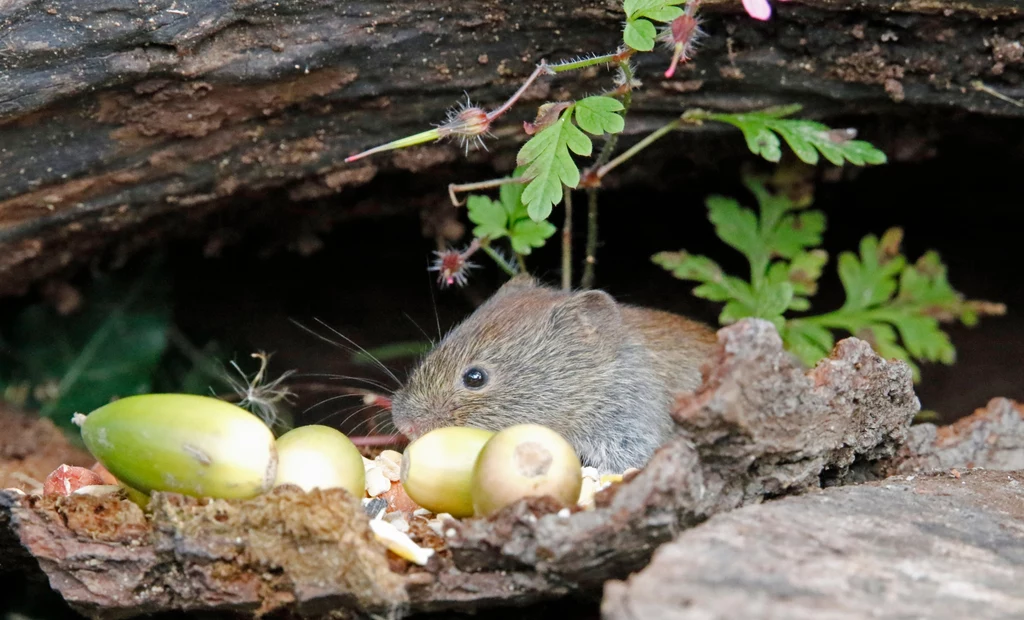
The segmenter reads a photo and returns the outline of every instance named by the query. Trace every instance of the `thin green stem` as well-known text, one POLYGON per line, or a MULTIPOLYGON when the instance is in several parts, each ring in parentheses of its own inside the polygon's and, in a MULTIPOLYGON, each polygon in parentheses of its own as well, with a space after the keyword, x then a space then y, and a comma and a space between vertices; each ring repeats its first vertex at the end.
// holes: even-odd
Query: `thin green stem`
POLYGON ((482 245, 481 248, 488 256, 492 258, 495 262, 505 273, 511 277, 515 277, 516 273, 515 269, 507 263, 501 255, 488 245, 482 245))
POLYGON ((637 154, 665 135, 673 131, 682 125, 684 121, 681 119, 676 119, 653 132, 614 159, 599 168, 596 173, 598 178, 602 178, 615 168, 624 163, 637 154))
POLYGON ((523 273, 527 273, 528 272, 525 260, 524 255, 516 252, 516 256, 520 271, 523 273))
MULTIPOLYGON (((583 274, 581 280, 581 287, 585 289, 592 288, 595 282, 596 256, 598 241, 598 189, 595 185, 587 189, 588 208, 586 252, 583 274)), ((623 109, 621 114, 624 120, 629 111, 632 98, 632 83, 634 75, 627 59, 618 61, 625 80, 626 89, 622 96, 623 109)), ((609 160, 617 144, 619 134, 612 134, 604 144, 601 151, 592 168, 604 166, 609 160)))
POLYGON ((572 286, 572 219, 573 215, 572 198, 572 194, 569 188, 564 188, 564 218, 562 234, 562 290, 569 291, 572 286))
POLYGON ((603 64, 609 64, 619 61, 620 55, 616 53, 612 53, 571 62, 562 63, 555 65, 547 65, 548 69, 555 73, 559 73, 582 69, 592 66, 603 64))
POLYGON ((581 287, 585 289, 589 289, 593 287, 595 279, 596 255, 598 240, 598 197, 597 188, 589 188, 587 193, 588 199, 588 227, 586 247, 586 256, 584 264, 584 271, 581 280, 581 287))

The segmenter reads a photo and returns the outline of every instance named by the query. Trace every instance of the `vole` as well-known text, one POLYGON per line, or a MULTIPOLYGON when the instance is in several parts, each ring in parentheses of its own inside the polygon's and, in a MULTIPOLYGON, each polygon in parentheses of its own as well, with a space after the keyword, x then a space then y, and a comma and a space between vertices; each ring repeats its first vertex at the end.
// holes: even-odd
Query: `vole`
POLYGON ((427 354, 392 400, 392 418, 399 431, 413 439, 442 426, 472 426, 496 431, 515 424, 538 423, 557 431, 571 443, 583 463, 608 474, 643 467, 652 454, 674 431, 669 409, 677 393, 693 391, 702 382, 701 367, 715 345, 715 332, 708 326, 672 313, 622 304, 601 289, 568 292, 543 285, 531 277, 522 274, 510 280, 427 354))

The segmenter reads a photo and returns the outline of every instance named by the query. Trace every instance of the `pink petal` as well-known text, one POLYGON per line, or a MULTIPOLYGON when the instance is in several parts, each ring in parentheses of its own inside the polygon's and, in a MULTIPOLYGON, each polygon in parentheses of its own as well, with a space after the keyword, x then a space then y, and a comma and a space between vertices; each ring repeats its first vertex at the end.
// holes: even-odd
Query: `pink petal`
POLYGON ((748 14, 753 18, 764 21, 769 19, 771 15, 771 7, 767 0, 743 0, 743 5, 748 14))

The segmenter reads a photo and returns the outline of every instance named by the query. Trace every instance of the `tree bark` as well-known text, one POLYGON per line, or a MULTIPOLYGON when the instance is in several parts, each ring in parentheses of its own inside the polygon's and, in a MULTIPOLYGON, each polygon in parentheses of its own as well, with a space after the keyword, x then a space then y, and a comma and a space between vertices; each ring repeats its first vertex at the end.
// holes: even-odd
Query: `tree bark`
MULTIPOLYGON (((906 364, 882 360, 865 342, 850 338, 839 343, 832 355, 808 372, 785 352, 770 322, 749 319, 719 331, 719 352, 697 393, 680 401, 674 414, 681 433, 658 452, 644 470, 597 494, 594 509, 568 511, 545 498, 522 501, 487 519, 448 521, 440 537, 415 519, 410 520, 412 536, 438 551, 424 567, 415 566, 388 555, 371 534, 360 504, 339 489, 308 494, 284 488, 245 502, 188 498, 156 493, 147 516, 133 503, 113 497, 59 497, 0 490, 0 569, 45 575, 56 590, 79 612, 104 620, 168 611, 227 611, 244 616, 274 611, 295 617, 333 617, 345 613, 389 613, 393 618, 419 612, 472 611, 556 600, 567 595, 599 593, 606 579, 622 579, 645 565, 656 548, 684 532, 681 541, 702 540, 703 523, 760 523, 756 505, 764 504, 766 532, 774 533, 796 519, 830 530, 835 522, 858 533, 845 542, 873 559, 880 550, 871 544, 855 545, 892 526, 907 528, 922 518, 949 520, 950 510, 979 508, 974 498, 889 500, 882 522, 869 504, 894 484, 936 493, 935 482, 908 483, 916 474, 946 467, 1001 469, 1024 461, 1024 410, 1014 402, 995 398, 987 408, 950 427, 909 426, 918 406, 906 364), (818 495, 819 488, 877 480, 892 473, 897 475, 867 490, 818 495), (775 502, 766 500, 807 493, 811 499, 775 502), (822 497, 844 502, 831 510, 822 497)), ((642 599, 657 614, 670 610, 675 598, 642 594, 645 588, 661 589, 656 567, 625 589, 613 585, 608 591, 622 618, 642 599)), ((757 548, 760 558, 784 553, 771 545, 757 548)), ((998 525, 1002 516, 981 510, 978 516, 998 525)), ((22 455, 26 449, 6 450, 0 436, 0 454, 22 455)), ((922 613, 931 609, 929 600, 914 599, 922 613)), ((872 570, 889 570, 881 560, 871 559, 872 570)), ((994 502, 1017 496, 986 493, 994 502)), ((863 566, 853 563, 839 567, 847 571, 863 566)), ((845 609, 842 595, 834 608, 845 609)), ((732 574, 743 574, 739 561, 732 574)))
POLYGON ((282 488, 243 503, 155 494, 148 519, 133 503, 113 497, 56 497, 0 492, 0 553, 19 560, 11 568, 41 568, 73 608, 100 620, 163 611, 231 609, 244 614, 275 610, 318 618, 337 609, 363 613, 473 610, 554 600, 567 594, 597 592, 605 579, 623 577, 642 567, 658 545, 714 514, 773 497, 818 488, 825 473, 835 482, 874 462, 894 456, 918 407, 907 365, 880 359, 865 341, 843 340, 832 356, 808 372, 786 351, 770 322, 749 319, 720 331, 719 353, 699 393, 681 402, 675 415, 681 429, 634 478, 599 493, 593 509, 561 512, 561 506, 543 497, 519 502, 491 518, 445 522, 440 538, 413 520, 409 523, 437 552, 425 567, 389 562, 380 544, 368 536, 369 525, 358 504, 340 490, 307 494, 282 488), (107 576, 97 576, 97 567, 109 567, 107 576))
POLYGON ((714 618, 783 618, 794 620, 829 618, 963 618, 990 619, 1020 617, 1024 610, 1020 581, 1024 576, 1024 557, 1019 550, 1024 539, 1020 524, 1024 514, 1024 472, 977 471, 961 474, 939 473, 895 478, 859 486, 836 488, 741 509, 715 517, 659 549, 648 567, 625 582, 608 582, 602 609, 603 620, 682 620, 714 618))
MULTIPOLYGON (((210 215, 231 206, 247 208, 258 195, 286 203, 331 195, 391 173, 428 171, 433 202, 442 201, 448 181, 478 180, 440 175, 461 172, 459 147, 448 143, 385 155, 347 166, 342 160, 356 151, 428 128, 466 92, 484 107, 495 107, 513 92, 538 61, 613 51, 621 40, 621 10, 617 1, 549 2, 398 2, 145 0, 0 0, 0 295, 19 293, 38 279, 75 266, 118 243, 126 253, 173 234, 208 233, 210 215)), ((703 4, 709 35, 696 58, 671 80, 662 79, 668 53, 642 55, 637 72, 645 86, 635 97, 626 133, 637 135, 663 124, 688 105, 737 111, 777 103, 803 103, 807 117, 823 118, 919 117, 926 112, 1010 119, 1024 118, 1024 109, 991 93, 1022 100, 1024 14, 1017 0, 936 1, 822 0, 776 3, 770 22, 747 18, 737 1, 709 0, 703 4), (974 90, 977 79, 993 91, 974 90)), ((505 175, 524 136, 517 126, 541 103, 609 88, 610 73, 596 70, 542 79, 496 128, 490 150, 469 157, 505 175)), ((683 150, 713 162, 723 142, 703 140, 712 130, 704 128, 676 138, 662 153, 683 150)), ((899 158, 899 131, 867 136, 899 158)), ((331 212, 344 215, 353 205, 344 199, 331 212)), ((743 148, 737 133, 728 143, 743 148)))

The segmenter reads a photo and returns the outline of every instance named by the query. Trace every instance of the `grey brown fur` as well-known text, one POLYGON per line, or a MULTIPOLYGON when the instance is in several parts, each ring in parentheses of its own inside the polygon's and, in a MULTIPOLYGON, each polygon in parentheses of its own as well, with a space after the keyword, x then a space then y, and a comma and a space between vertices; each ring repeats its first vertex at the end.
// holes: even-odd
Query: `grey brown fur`
POLYGON ((674 431, 669 412, 675 394, 694 390, 701 383, 701 367, 714 346, 715 334, 709 327, 673 314, 620 304, 604 291, 591 290, 571 293, 540 285, 529 277, 519 276, 506 284, 461 324, 451 331, 413 372, 406 386, 396 393, 391 404, 396 427, 412 439, 442 426, 473 426, 495 430, 522 423, 538 423, 556 430, 572 444, 584 463, 605 472, 621 472, 631 467, 642 467, 653 453, 674 431), (463 372, 474 365, 487 371, 488 383, 476 392, 462 385, 463 372))

